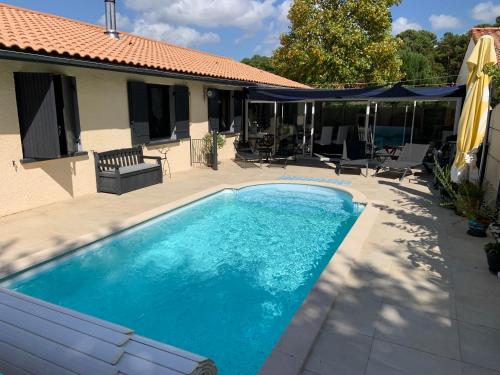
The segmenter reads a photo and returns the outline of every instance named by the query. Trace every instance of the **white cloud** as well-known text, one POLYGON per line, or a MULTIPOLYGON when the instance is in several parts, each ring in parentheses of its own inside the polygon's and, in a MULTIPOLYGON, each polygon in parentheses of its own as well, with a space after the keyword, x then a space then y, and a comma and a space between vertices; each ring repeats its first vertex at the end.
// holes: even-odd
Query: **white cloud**
POLYGON ((449 29, 453 29, 457 28, 461 26, 461 20, 456 17, 449 15, 442 14, 438 15, 433 14, 429 17, 429 21, 431 24, 432 29, 437 30, 449 29))
POLYGON ((494 21, 497 16, 500 16, 500 4, 495 4, 491 1, 487 1, 478 4, 472 9, 471 14, 472 18, 481 22, 486 23, 490 23, 494 21))
MULTIPOLYGON (((234 42, 239 44, 254 37, 261 32, 265 33, 260 43, 262 47, 262 53, 270 54, 279 44, 279 35, 287 30, 289 23, 287 16, 293 0, 124 0, 124 5, 138 15, 132 20, 125 16, 117 14, 118 30, 127 31, 185 46, 198 46, 208 43, 218 43, 221 39, 217 33, 207 31, 206 29, 231 27, 242 30, 242 34, 234 42)), ((104 15, 98 21, 104 24, 104 15)))
POLYGON ((289 24, 288 15, 291 5, 291 0, 284 0, 278 7, 278 12, 279 10, 278 17, 278 21, 279 23, 288 25, 289 24))
POLYGON ((274 15, 276 8, 274 4, 276 0, 152 0, 148 1, 140 0, 125 0, 126 6, 143 14, 143 18, 151 22, 163 22, 175 24, 191 25, 211 28, 220 27, 234 27, 245 29, 260 27, 265 19, 274 15))
MULTIPOLYGON (((117 29, 120 30, 130 30, 131 26, 132 26, 132 22, 129 17, 118 12, 116 13, 116 17, 117 29)), ((104 26, 105 24, 105 16, 104 14, 99 18, 98 22, 99 24, 104 26)))
POLYGON ((397 19, 393 21, 392 26, 392 33, 395 35, 407 30, 420 30, 423 28, 422 27, 419 23, 410 21, 410 20, 405 17, 398 17, 397 19))
POLYGON ((193 28, 182 26, 173 26, 166 23, 150 23, 142 19, 138 19, 134 24, 133 33, 142 35, 151 38, 166 41, 175 44, 188 47, 189 46, 198 46, 211 43, 220 43, 220 36, 214 32, 202 33, 193 28))

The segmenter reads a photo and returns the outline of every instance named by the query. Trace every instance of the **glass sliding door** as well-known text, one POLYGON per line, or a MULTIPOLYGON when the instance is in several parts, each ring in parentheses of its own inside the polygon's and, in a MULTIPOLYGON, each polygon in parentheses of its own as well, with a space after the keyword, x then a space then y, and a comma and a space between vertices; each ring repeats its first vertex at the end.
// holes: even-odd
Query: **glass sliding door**
POLYGON ((249 144, 254 149, 259 141, 269 134, 275 135, 275 122, 274 111, 275 103, 248 103, 248 135, 247 137, 249 144))
POLYGON ((430 144, 438 147, 447 140, 446 139, 454 134, 454 129, 456 106, 456 101, 423 101, 421 102, 417 102, 413 135, 413 142, 416 143, 430 144))
POLYGON ((413 113, 413 102, 405 101, 403 102, 380 102, 376 103, 377 110, 376 115, 376 123, 374 129, 374 142, 377 147, 397 147, 402 146, 411 140, 411 128, 413 113))
POLYGON ((301 145, 303 138, 303 115, 304 111, 303 109, 304 103, 278 103, 277 113, 278 117, 276 133, 276 141, 275 145, 278 150, 289 149, 300 143, 301 145), (299 106, 303 107, 299 111, 299 106))

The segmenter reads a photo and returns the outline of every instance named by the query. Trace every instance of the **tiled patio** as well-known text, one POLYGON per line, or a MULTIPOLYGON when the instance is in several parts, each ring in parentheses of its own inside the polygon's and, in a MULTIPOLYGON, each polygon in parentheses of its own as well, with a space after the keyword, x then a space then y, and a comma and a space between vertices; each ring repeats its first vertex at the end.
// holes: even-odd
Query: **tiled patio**
POLYGON ((222 183, 234 184, 252 180, 275 179, 285 174, 329 178, 335 177, 352 182, 352 187, 378 203, 380 214, 346 283, 332 309, 319 337, 305 364, 303 375, 350 374, 464 374, 500 374, 500 281, 488 273, 482 245, 487 241, 470 237, 465 233, 466 223, 452 212, 441 208, 424 181, 408 178, 400 185, 396 179, 364 177, 353 175, 336 176, 331 168, 314 168, 291 165, 285 170, 281 168, 243 168, 227 160, 217 172, 202 168, 176 174, 164 184, 120 196, 97 194, 32 210, 0 219, 0 274, 12 271, 8 266, 23 259, 28 263, 41 250, 68 243, 85 234, 116 227, 122 219, 138 215, 159 206, 222 183))

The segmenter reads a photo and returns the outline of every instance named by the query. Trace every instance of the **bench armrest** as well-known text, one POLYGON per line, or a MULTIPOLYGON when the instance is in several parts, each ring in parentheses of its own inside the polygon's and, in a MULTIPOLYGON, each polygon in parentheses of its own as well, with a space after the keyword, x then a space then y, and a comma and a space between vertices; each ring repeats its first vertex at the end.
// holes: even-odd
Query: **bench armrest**
POLYGON ((161 165, 161 157, 155 156, 148 156, 144 155, 143 158, 145 159, 149 159, 156 160, 157 162, 157 164, 161 165))

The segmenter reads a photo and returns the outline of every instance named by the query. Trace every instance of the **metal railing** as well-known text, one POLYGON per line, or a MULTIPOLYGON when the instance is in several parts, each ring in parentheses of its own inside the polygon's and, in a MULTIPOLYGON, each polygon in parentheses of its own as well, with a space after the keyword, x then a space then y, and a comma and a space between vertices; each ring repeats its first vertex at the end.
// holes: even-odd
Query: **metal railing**
POLYGON ((191 152, 190 157, 191 165, 196 164, 205 164, 207 163, 205 151, 204 153, 204 143, 202 139, 195 139, 191 138, 191 152))
POLYGON ((212 139, 213 143, 208 151, 203 139, 195 139, 191 138, 191 146, 190 155, 191 165, 196 164, 204 164, 212 167, 212 169, 217 170, 218 168, 218 156, 217 137, 217 133, 214 130, 212 139))

